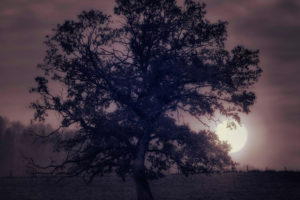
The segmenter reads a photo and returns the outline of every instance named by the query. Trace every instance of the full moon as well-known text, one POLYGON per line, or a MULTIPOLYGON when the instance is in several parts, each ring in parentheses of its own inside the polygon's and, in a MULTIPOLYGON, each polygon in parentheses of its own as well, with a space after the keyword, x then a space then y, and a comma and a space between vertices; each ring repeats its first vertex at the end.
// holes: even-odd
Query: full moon
POLYGON ((226 120, 221 123, 216 127, 215 131, 220 141, 224 141, 228 143, 231 147, 230 153, 234 153, 240 151, 245 145, 247 141, 247 137, 248 135, 247 130, 243 125, 239 125, 236 121, 230 120, 226 120))

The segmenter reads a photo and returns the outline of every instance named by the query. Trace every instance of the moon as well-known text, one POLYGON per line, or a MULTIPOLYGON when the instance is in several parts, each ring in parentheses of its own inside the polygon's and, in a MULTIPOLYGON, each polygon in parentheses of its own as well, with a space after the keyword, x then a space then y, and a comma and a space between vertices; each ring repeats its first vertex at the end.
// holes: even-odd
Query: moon
POLYGON ((247 141, 248 135, 247 129, 242 125, 239 125, 236 121, 232 120, 226 120, 216 126, 215 132, 217 135, 220 141, 224 141, 228 143, 231 147, 231 149, 229 153, 235 153, 240 151, 245 145, 247 141))

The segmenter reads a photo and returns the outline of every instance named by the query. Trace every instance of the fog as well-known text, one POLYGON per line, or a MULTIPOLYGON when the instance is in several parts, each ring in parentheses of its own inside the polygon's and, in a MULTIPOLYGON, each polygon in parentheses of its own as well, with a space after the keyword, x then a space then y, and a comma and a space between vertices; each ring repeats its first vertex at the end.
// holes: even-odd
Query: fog
POLYGON ((33 124, 26 126, 19 122, 12 122, 4 117, 0 116, 0 176, 26 176, 31 174, 32 172, 28 166, 28 158, 32 158, 37 163, 41 165, 45 165, 49 162, 51 158, 57 158, 59 153, 57 152, 53 152, 52 140, 45 140, 45 138, 39 137, 37 135, 45 136, 52 131, 52 127, 50 125, 38 124, 33 124))

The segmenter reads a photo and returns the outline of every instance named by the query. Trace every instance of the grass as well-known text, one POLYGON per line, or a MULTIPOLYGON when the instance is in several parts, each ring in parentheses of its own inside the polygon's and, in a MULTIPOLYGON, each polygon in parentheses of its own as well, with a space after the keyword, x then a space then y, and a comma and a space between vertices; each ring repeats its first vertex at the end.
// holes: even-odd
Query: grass
MULTIPOLYGON (((187 177, 180 175, 170 175, 163 179, 150 182, 153 194, 156 200, 300 200, 300 172, 243 172, 241 173, 236 173, 214 174, 209 176, 205 175, 199 175, 187 177)), ((112 200, 116 199, 135 200, 135 188, 133 182, 129 180, 123 183, 120 178, 113 176, 106 176, 96 179, 92 184, 87 185, 79 178, 68 179, 63 182, 57 183, 46 178, 30 178, 26 177, 0 178, 0 199, 7 200, 97 200, 112 200)))

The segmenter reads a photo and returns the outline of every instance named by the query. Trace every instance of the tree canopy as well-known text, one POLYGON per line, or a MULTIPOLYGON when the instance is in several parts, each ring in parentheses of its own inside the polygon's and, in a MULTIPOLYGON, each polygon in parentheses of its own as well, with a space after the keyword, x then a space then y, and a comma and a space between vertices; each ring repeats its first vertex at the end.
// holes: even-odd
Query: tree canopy
POLYGON ((91 180, 96 176, 114 172, 122 177, 133 176, 137 187, 138 199, 153 199, 147 181, 147 179, 162 177, 169 168, 176 168, 184 174, 204 173, 222 169, 233 164, 228 152, 228 145, 220 142, 215 134, 209 130, 193 131, 187 126, 179 123, 174 114, 178 112, 187 113, 202 122, 206 119, 213 119, 216 113, 239 120, 239 113, 248 113, 255 100, 252 86, 258 79, 262 71, 259 66, 258 50, 253 51, 239 45, 230 51, 226 50, 224 43, 227 35, 226 28, 227 23, 222 21, 212 23, 205 18, 205 5, 191 0, 186 0, 181 8, 174 0, 116 0, 114 22, 111 17, 97 10, 82 12, 77 19, 59 24, 50 36, 46 38, 47 53, 42 64, 37 66, 44 71, 44 75, 36 78, 37 86, 31 90, 40 94, 41 100, 32 103, 36 119, 44 120, 48 112, 54 112, 61 116, 61 128, 55 133, 60 134, 65 127, 76 126, 76 132, 55 146, 67 152, 66 159, 61 163, 48 165, 51 172, 57 175, 75 176, 80 175, 91 180))

